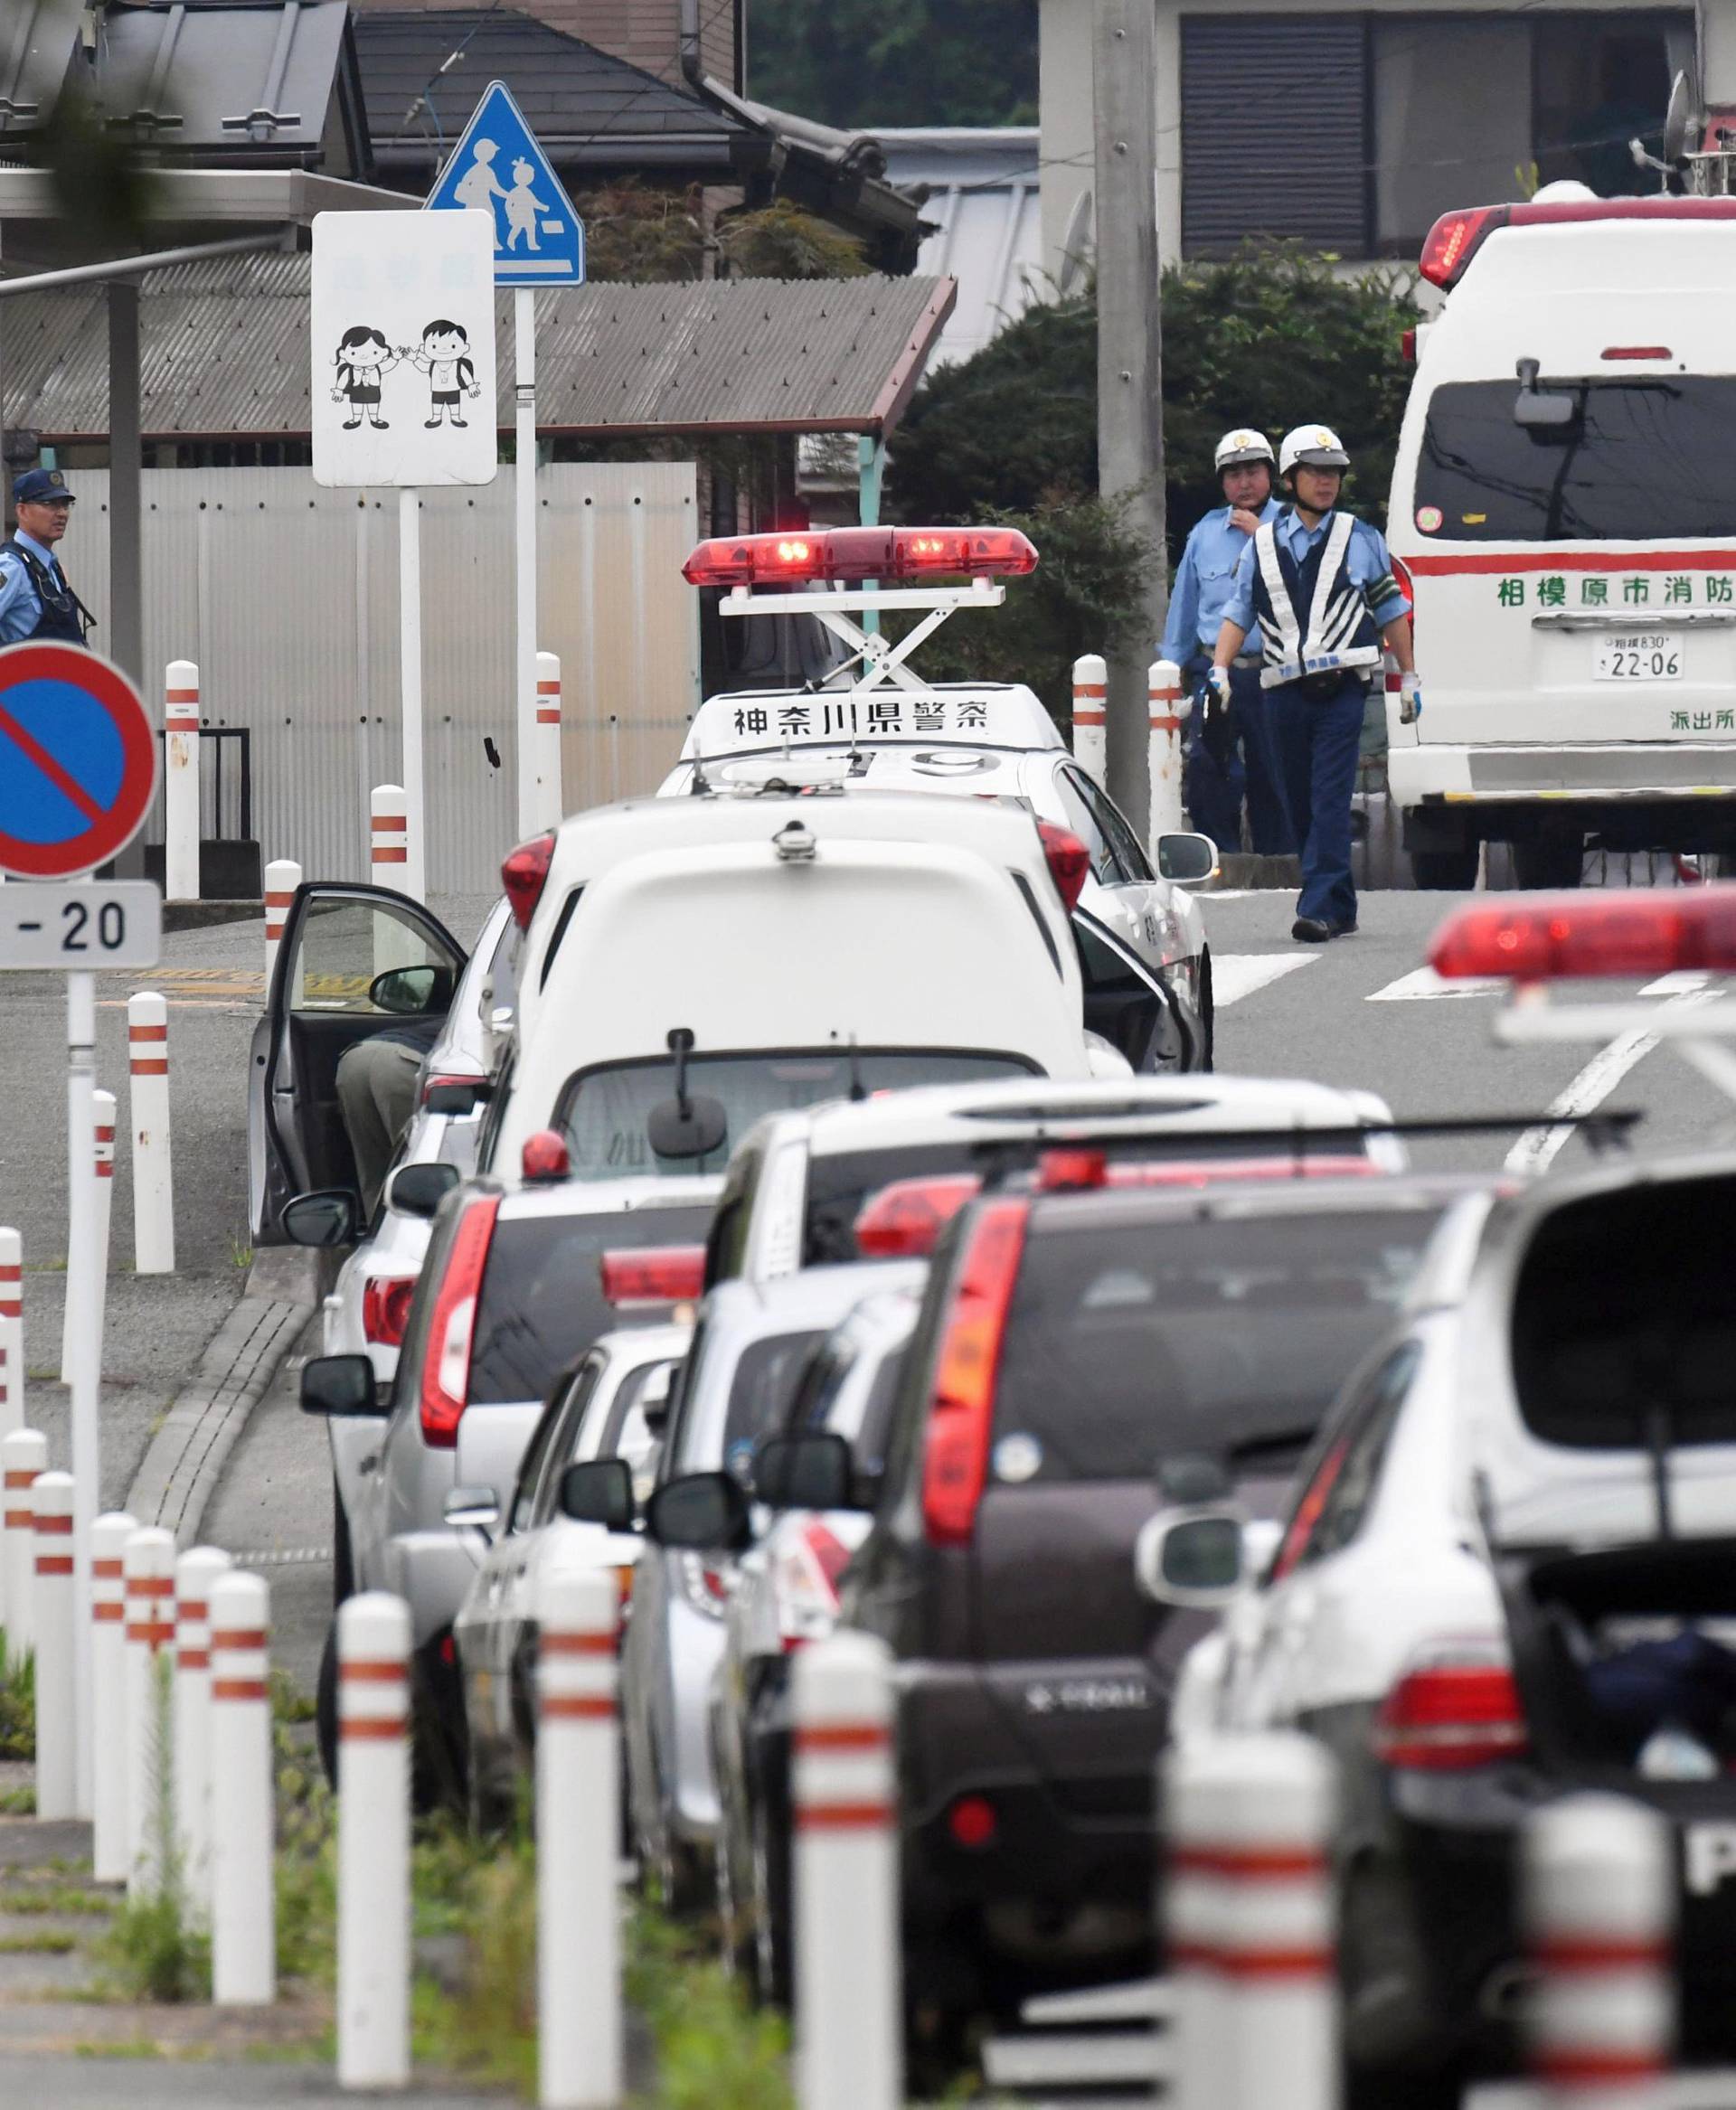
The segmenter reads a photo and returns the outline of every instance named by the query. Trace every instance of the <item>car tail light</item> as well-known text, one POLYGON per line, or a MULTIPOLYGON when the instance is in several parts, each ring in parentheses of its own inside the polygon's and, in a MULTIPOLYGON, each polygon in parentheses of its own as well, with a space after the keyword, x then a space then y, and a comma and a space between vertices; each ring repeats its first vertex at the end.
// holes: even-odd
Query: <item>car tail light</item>
POLYGON ((854 1229, 858 1255, 863 1258, 929 1257, 947 1223, 980 1189, 980 1179, 972 1173, 912 1179, 895 1182, 871 1197, 857 1216, 854 1229))
POLYGON ((1055 1192, 1103 1189, 1205 1188, 1223 1183, 1274 1182, 1301 1178, 1359 1178, 1381 1175, 1382 1167, 1367 1156, 1342 1154, 1310 1154, 1303 1144, 1289 1154, 1243 1158, 1228 1157, 1202 1160, 1144 1160, 1112 1163, 1104 1151, 1092 1148, 1055 1148, 1039 1155, 1035 1185, 1040 1192, 1055 1192))
POLYGON ((1059 1148, 1042 1152, 1038 1161, 1036 1185, 1040 1192, 1063 1192, 1098 1189, 1108 1185, 1109 1170, 1107 1155, 1102 1150, 1087 1148, 1059 1148))
POLYGON ((1372 1733, 1374 1754, 1383 1764, 1400 1769, 1434 1772, 1468 1770, 1518 1755, 1529 1741, 1512 1670, 1498 1644, 1443 1643, 1415 1659, 1382 1702, 1372 1733))
POLYGON ((695 586, 741 588, 909 579, 939 576, 1027 576, 1038 564, 1038 551, 1021 532, 1008 528, 939 527, 935 528, 854 528, 816 532, 798 531, 712 539, 699 544, 682 568, 684 578, 695 586))
POLYGON ((1040 821, 1038 826, 1046 862, 1064 908, 1070 917, 1076 907, 1090 869, 1090 852, 1082 840, 1070 830, 1056 824, 1040 821))
POLYGON ((419 1093, 419 1103, 425 1105, 430 1092, 439 1088, 473 1088, 485 1081, 480 1072, 452 1073, 429 1073, 422 1079, 419 1093))
POLYGON ((1462 276, 1477 249, 1495 228, 1507 224, 1511 209, 1503 205, 1452 211, 1438 219, 1425 240, 1420 260, 1420 271, 1426 279, 1442 288, 1451 288, 1462 276))
POLYGON ((1401 332, 1401 355, 1405 363, 1415 364, 1417 357, 1417 329, 1413 326, 1401 332))
POLYGON ((365 1339, 373 1343, 395 1347, 401 1345, 416 1281, 415 1276, 376 1276, 366 1279, 363 1297, 363 1327, 365 1339))
POLYGON ((948 1808, 946 1820, 948 1834, 956 1844, 967 1851, 982 1851, 994 1844, 998 1833, 998 1819, 993 1804, 987 1797, 978 1794, 960 1796, 948 1808))
POLYGON ((558 1130, 545 1129, 534 1133, 526 1139, 521 1153, 521 1172, 524 1182, 533 1184, 558 1182, 566 1179, 571 1170, 569 1147, 565 1137, 558 1130))
POLYGON ((1468 905, 1448 916, 1430 943, 1429 963, 1442 977, 1495 976, 1528 983, 1578 977, 1646 978, 1678 970, 1728 971, 1736 966, 1736 886, 1716 885, 1672 891, 1636 890, 1586 896, 1576 893, 1514 897, 1468 905))
POLYGON ((1600 354, 1601 360, 1607 362, 1670 361, 1675 355, 1669 347, 1658 345, 1638 346, 1613 346, 1605 348, 1600 354))
POLYGON ((926 1443, 923 1481, 923 1515, 929 1541, 938 1545, 964 1545, 969 1542, 985 1480, 996 1378, 1006 1319, 1023 1252, 1028 1210, 1027 1202, 1009 1198, 986 1204, 970 1229, 940 1343, 926 1443))
POLYGON ((602 1295, 611 1305, 666 1305, 697 1298, 703 1294, 705 1252, 703 1245, 606 1250, 599 1260, 602 1295))
POLYGON ((706 1617, 720 1620, 725 1616, 730 1593, 727 1573, 698 1552, 684 1551, 676 1554, 675 1564, 682 1592, 690 1607, 706 1617))
POLYGON ((779 1554, 777 1606, 779 1635, 784 1653, 790 1653, 809 1640, 826 1637, 835 1626, 838 1607, 837 1582, 850 1559, 850 1551, 823 1521, 812 1517, 779 1554))
POLYGON ((552 830, 520 844, 508 854, 501 867, 502 882, 515 922, 521 931, 527 931, 549 876, 555 845, 555 834, 552 830))
POLYGON ((433 1305, 421 1376, 419 1407, 423 1438, 431 1448, 456 1448, 458 1425, 466 1407, 476 1304, 501 1197, 493 1194, 472 1201, 460 1220, 433 1305))

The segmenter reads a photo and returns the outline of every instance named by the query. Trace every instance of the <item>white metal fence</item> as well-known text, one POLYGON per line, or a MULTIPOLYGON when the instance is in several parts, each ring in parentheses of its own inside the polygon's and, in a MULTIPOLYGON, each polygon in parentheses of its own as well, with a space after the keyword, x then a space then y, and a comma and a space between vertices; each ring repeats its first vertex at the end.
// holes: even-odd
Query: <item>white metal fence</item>
MULTIPOLYGON (((146 686, 161 723, 161 668, 174 657, 198 662, 204 722, 250 728, 255 826, 266 860, 293 856, 309 877, 366 879, 370 787, 400 777, 396 494, 320 490, 305 469, 146 470, 143 479, 146 686)), ((699 692, 696 599, 679 570, 697 535, 693 464, 552 465, 539 471, 539 645, 561 655, 564 686, 563 778, 566 810, 653 787, 675 759, 699 692)), ((506 469, 492 486, 425 493, 422 544, 429 886, 437 892, 488 890, 514 834, 512 477, 506 469)), ((69 574, 100 619, 108 617, 107 472, 80 471, 71 478, 80 502, 64 551, 69 574)), ((160 810, 148 839, 161 841, 160 810)))

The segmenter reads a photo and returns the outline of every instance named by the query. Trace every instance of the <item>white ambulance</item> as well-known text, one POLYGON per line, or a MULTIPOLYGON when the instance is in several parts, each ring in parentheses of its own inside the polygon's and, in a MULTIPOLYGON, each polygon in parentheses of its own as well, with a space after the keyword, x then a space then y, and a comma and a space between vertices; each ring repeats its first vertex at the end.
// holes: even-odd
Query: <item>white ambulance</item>
POLYGON ((1414 727, 1398 723, 1396 695, 1389 700, 1390 781, 1420 887, 1471 886, 1482 841, 1510 842, 1522 885, 1577 885, 1588 845, 1729 853, 1736 849, 1736 197, 1598 198, 1580 193, 1448 213, 1430 231, 1420 269, 1448 294, 1440 316, 1424 328, 1392 485, 1388 543, 1414 601, 1426 709, 1414 727))

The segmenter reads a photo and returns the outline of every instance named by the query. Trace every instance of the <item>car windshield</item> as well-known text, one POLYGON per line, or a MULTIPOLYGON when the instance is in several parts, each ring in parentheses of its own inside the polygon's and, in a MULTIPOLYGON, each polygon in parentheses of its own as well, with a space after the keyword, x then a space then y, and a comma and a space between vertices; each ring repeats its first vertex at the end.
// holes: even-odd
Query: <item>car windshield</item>
POLYGON ((1436 1204, 1398 1209, 1179 1217, 1145 1224, 1093 1211, 1082 1223, 1067 1209, 1040 1211, 1032 1226, 1006 1329, 996 1404, 993 1468, 1001 1480, 1148 1479, 1160 1455, 1250 1452, 1275 1443, 1300 1448, 1353 1368, 1391 1323, 1441 1211, 1436 1204))
POLYGON ((1458 541, 1497 541, 1729 539, 1731 484, 1736 464, 1736 377, 1702 376, 1589 381, 1543 376, 1540 391, 1571 399, 1576 415, 1560 427, 1523 427, 1513 417, 1520 386, 1515 378, 1441 385, 1429 399, 1415 489, 1415 520, 1422 532, 1458 541))
POLYGON ((808 1050, 766 1050, 693 1055, 687 1064, 688 1092, 721 1103, 727 1131, 716 1148, 699 1157, 665 1158, 653 1150, 646 1133, 647 1117, 658 1106, 673 1102, 675 1069, 668 1057, 606 1065, 575 1074, 562 1088, 555 1120, 567 1136, 574 1178, 598 1180, 651 1174, 697 1175, 723 1172, 736 1141, 760 1118, 829 1099, 864 1096, 920 1085, 965 1083, 1032 1074, 1032 1064, 1018 1056, 962 1050, 847 1049, 835 1047, 808 1050))
MULTIPOLYGON (((561 1371, 576 1361, 603 1332, 634 1323, 638 1314, 630 1308, 618 1312, 602 1295, 599 1264, 603 1253, 618 1248, 699 1244, 710 1221, 709 1204, 498 1220, 491 1242, 474 1328, 468 1400, 475 1405, 541 1399, 547 1395, 561 1371)), ((646 1320, 662 1323, 667 1313, 654 1306, 642 1314, 646 1320)))

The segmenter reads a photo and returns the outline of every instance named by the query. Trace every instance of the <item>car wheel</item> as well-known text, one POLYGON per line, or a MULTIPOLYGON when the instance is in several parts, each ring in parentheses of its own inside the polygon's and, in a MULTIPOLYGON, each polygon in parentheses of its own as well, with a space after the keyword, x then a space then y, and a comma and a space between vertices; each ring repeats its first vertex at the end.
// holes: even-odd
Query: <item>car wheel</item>
POLYGON ((762 1798, 756 1798, 752 1808, 750 1827, 753 1898, 753 1982, 756 1997, 765 2005, 788 2010, 791 2002, 789 1840, 786 1826, 775 1825, 762 1798))
POLYGON ((1418 890, 1465 891, 1474 889, 1477 881, 1479 850, 1477 842, 1453 848, 1411 851, 1410 857, 1413 876, 1418 890))
POLYGON ((316 1738, 321 1763, 329 1785, 335 1790, 337 1783, 337 1666, 335 1622, 327 1632, 321 1655, 316 1680, 315 1712, 316 1738))
POLYGON ((334 1609, 340 1607, 354 1592, 354 1558, 351 1533, 346 1512, 337 1484, 334 1479, 333 1487, 334 1546, 333 1563, 333 1593, 334 1609))
POLYGON ((1345 2072, 1345 2110, 1387 2110, 1400 2103, 1408 2110, 1458 2110, 1466 2078, 1461 2050, 1453 2039, 1453 2019, 1437 2012, 1429 1974, 1419 1952, 1401 1882, 1392 1872, 1367 1865, 1352 1870, 1345 1881, 1341 1905, 1339 1950, 1345 2072))

